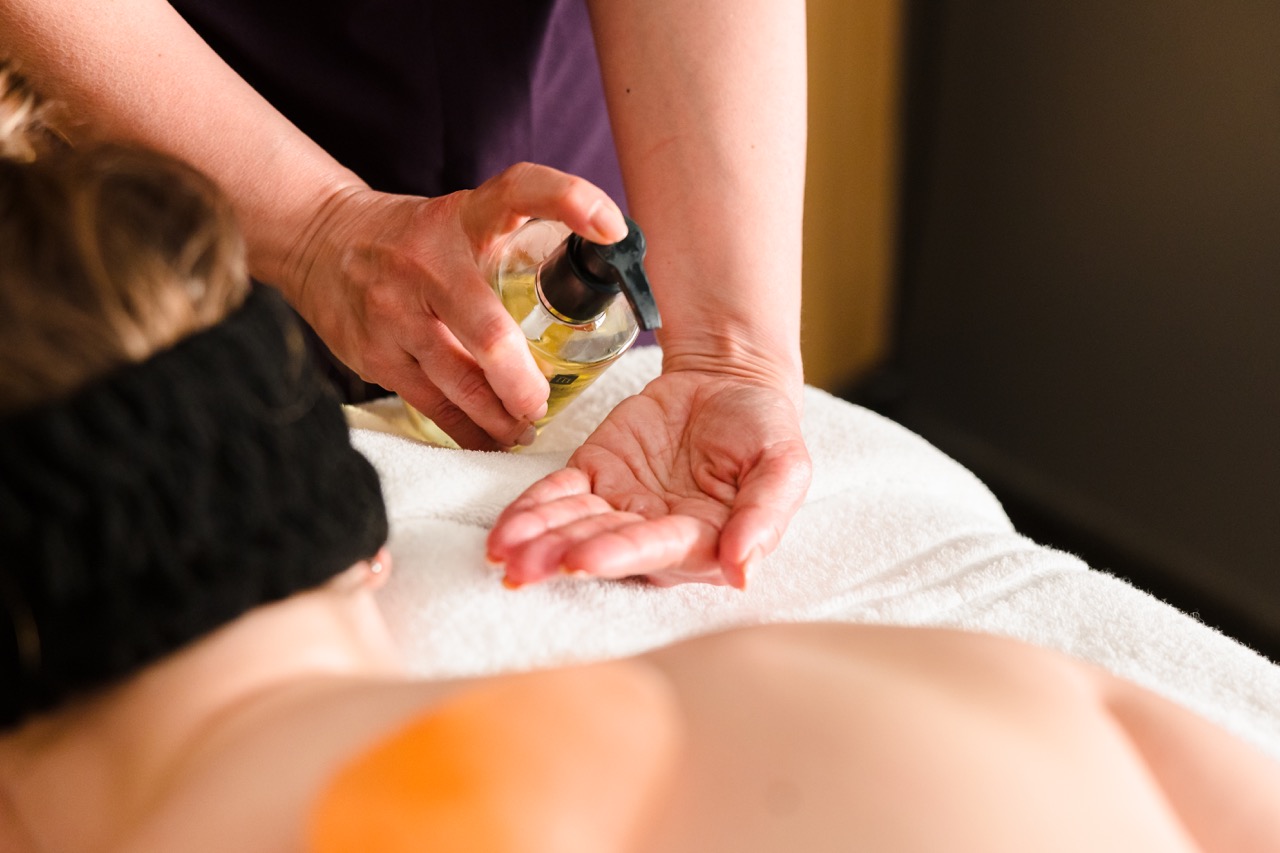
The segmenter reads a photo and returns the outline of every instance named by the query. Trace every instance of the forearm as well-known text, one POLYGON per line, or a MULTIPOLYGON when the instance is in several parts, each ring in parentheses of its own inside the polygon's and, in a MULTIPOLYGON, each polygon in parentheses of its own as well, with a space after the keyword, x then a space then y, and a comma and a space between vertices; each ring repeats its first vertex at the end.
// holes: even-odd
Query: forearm
POLYGON ((805 20, 803 3, 772 0, 591 0, 591 8, 611 117, 631 209, 650 239, 649 268, 664 320, 660 337, 667 365, 741 370, 783 380, 798 393, 801 373, 799 350, 801 238, 806 131, 805 20))
POLYGON ((258 278, 286 286, 296 247, 305 238, 326 201, 361 183, 280 114, 227 66, 165 1, 153 0, 125 3, 108 0, 3 0, 0 4, 0 32, 4 33, 3 46, 45 95, 63 103, 73 123, 69 129, 73 138, 110 140, 145 145, 184 160, 204 172, 230 196, 249 240, 250 268, 258 278))

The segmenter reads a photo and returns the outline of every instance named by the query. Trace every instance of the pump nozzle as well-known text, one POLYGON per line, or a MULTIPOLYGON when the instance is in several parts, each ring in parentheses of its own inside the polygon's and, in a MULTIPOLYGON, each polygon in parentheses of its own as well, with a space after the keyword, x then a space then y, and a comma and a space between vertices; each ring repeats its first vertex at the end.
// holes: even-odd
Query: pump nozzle
POLYGON ((629 232, 623 240, 610 244, 599 244, 588 241, 576 234, 571 234, 560 251, 548 261, 543 273, 542 288, 544 296, 559 313, 571 319, 584 322, 597 315, 620 290, 631 307, 641 328, 649 331, 661 327, 661 320, 643 264, 646 248, 644 236, 634 221, 626 217, 629 232))
POLYGON ((625 216, 629 234, 622 240, 611 244, 598 244, 587 241, 576 235, 570 238, 569 255, 580 269, 580 277, 598 282, 611 282, 621 289, 636 315, 641 328, 647 331, 660 328, 661 320, 643 263, 647 248, 644 235, 635 222, 625 216), (579 246, 571 245, 575 236, 579 246))

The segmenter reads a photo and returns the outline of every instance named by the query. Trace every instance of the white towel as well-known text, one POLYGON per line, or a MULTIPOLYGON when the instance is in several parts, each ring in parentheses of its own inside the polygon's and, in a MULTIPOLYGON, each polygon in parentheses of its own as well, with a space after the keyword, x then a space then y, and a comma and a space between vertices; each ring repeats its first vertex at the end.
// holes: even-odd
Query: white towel
POLYGON ((715 629, 758 623, 821 620, 947 626, 1008 635, 1090 661, 1187 706, 1280 758, 1280 668, 1235 641, 1113 576, 1091 569, 1073 556, 1035 544, 1015 532, 996 499, 971 473, 916 435, 877 415, 812 388, 806 389, 804 429, 814 463, 814 484, 780 546, 749 578, 747 592, 697 585, 658 589, 641 583, 563 578, 511 592, 500 584, 500 572, 485 563, 483 539, 498 513, 529 484, 558 468, 616 402, 639 389, 660 369, 657 348, 642 348, 629 353, 545 430, 537 445, 522 453, 485 453, 429 447, 396 434, 402 411, 394 400, 370 404, 351 414, 353 442, 378 467, 390 510, 395 569, 379 600, 414 672, 430 677, 493 674, 632 654, 715 629))

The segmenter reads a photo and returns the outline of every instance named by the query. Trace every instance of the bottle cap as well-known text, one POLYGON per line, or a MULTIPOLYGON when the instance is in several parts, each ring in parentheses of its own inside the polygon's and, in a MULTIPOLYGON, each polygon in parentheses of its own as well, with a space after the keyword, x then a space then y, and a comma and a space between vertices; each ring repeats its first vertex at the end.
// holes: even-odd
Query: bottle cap
POLYGON ((652 330, 661 327, 661 320, 643 263, 646 247, 644 235, 634 221, 627 217, 628 233, 623 240, 610 244, 593 243, 576 234, 571 234, 543 265, 540 282, 543 297, 556 312, 572 322, 585 323, 599 315, 620 291, 627 300, 643 330, 652 330))

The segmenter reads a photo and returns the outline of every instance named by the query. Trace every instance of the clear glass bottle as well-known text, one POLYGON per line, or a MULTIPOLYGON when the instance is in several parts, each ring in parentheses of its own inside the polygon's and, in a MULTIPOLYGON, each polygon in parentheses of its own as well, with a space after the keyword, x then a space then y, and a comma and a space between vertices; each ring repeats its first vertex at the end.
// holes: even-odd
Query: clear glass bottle
MULTIPOLYGON (((495 250, 487 265, 488 278, 505 307, 526 335, 534 359, 550 385, 547 414, 534 425, 539 431, 608 368, 634 343, 641 328, 648 330, 660 327, 660 319, 643 264, 645 241, 638 227, 628 218, 629 234, 621 242, 597 245, 574 234, 562 223, 546 220, 530 220, 495 250)), ((445 443, 442 431, 426 417, 407 406, 411 420, 423 439, 439 444, 445 443)))

